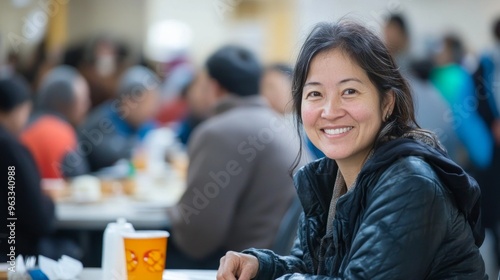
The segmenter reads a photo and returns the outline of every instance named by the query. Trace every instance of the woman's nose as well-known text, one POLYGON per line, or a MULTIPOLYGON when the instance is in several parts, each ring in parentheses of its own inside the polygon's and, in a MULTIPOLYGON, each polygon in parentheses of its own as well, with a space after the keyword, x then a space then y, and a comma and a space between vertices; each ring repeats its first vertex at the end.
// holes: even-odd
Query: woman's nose
POLYGON ((333 97, 331 98, 327 98, 322 106, 321 117, 327 119, 333 119, 343 115, 344 110, 343 110, 341 102, 339 98, 333 97))

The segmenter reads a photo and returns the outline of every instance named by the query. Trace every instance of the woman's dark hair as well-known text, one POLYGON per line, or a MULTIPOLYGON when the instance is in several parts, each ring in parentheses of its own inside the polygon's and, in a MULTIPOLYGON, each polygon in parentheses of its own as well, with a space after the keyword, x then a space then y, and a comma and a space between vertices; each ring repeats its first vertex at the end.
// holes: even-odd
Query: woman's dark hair
MULTIPOLYGON (((394 108, 389 118, 384 121, 375 142, 374 148, 380 145, 385 139, 398 138, 411 131, 420 128, 416 122, 413 99, 408 83, 403 77, 385 45, 376 35, 365 27, 352 21, 343 20, 337 23, 320 23, 316 25, 308 36, 299 53, 293 74, 292 94, 296 118, 297 131, 301 134, 302 120, 301 116, 302 92, 313 58, 320 53, 335 49, 341 51, 365 71, 370 80, 375 86, 378 92, 380 101, 382 105, 389 92, 393 92, 395 99, 394 108)), ((294 164, 293 170, 299 165, 301 150, 294 164)))

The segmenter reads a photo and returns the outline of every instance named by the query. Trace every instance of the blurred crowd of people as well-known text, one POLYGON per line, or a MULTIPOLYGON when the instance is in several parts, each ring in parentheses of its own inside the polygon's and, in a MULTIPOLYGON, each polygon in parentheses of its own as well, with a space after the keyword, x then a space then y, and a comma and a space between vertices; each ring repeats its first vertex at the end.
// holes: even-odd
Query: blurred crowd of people
POLYGON ((491 32, 496 44, 476 53, 467 50, 466 45, 458 35, 450 33, 444 35, 424 57, 414 58, 409 50, 411 45, 409 29, 402 15, 393 15, 388 20, 384 30, 386 43, 396 61, 410 83, 414 94, 418 122, 422 128, 434 131, 453 159, 475 177, 482 189, 482 222, 484 227, 490 229, 494 236, 494 243, 497 260, 500 261, 500 208, 497 203, 500 199, 500 183, 498 175, 500 168, 500 90, 498 86, 500 79, 500 18, 492 24, 491 32))
MULTIPOLYGON (((176 207, 169 209, 172 225, 173 249, 169 249, 171 266, 214 268, 225 251, 252 247, 271 248, 276 241, 279 224, 295 197, 290 171, 298 152, 308 153, 310 160, 324 156, 308 139, 298 139, 293 126, 291 96, 293 67, 283 63, 263 66, 252 52, 238 46, 225 46, 213 53, 199 70, 192 64, 187 53, 179 54, 168 61, 156 62, 133 58, 125 44, 106 36, 100 36, 88 42, 68 47, 62 55, 54 56, 47 52, 43 43, 35 50, 31 60, 21 65, 14 52, 0 69, 0 146, 3 155, 1 163, 3 171, 13 164, 16 169, 17 179, 16 197, 19 220, 17 242, 26 244, 17 253, 38 254, 39 237, 54 231, 54 204, 42 191, 41 178, 71 178, 79 175, 95 173, 124 159, 132 160, 141 142, 151 130, 166 126, 175 131, 179 142, 185 145, 190 160, 186 192, 176 207)), ((402 15, 392 15, 387 21, 383 31, 385 41, 401 70, 409 81, 415 97, 418 121, 421 127, 435 132, 451 157, 472 174, 480 184, 483 194, 483 226, 494 232, 497 255, 500 261, 500 181, 497 174, 500 170, 500 20, 494 24, 493 33, 497 44, 479 54, 469 53, 460 38, 452 34, 445 35, 426 57, 412 57, 409 29, 402 15)), ((7 207, 6 200, 0 203, 2 214, 7 207)), ((1 241, 2 258, 6 243, 1 241)))

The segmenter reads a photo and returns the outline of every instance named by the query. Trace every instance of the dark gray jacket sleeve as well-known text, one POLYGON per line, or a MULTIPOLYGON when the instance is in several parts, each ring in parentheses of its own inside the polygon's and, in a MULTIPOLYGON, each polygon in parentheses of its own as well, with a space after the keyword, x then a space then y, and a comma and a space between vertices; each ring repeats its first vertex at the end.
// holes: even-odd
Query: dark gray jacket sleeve
POLYGON ((186 254, 195 259, 202 259, 219 249, 229 231, 235 210, 240 196, 244 190, 252 172, 251 167, 243 161, 237 161, 241 155, 231 152, 234 145, 230 137, 221 137, 219 130, 203 129, 195 132, 189 144, 189 158, 190 162, 188 170, 187 187, 185 192, 176 206, 168 209, 168 214, 172 223, 173 239, 177 245, 186 254), (220 172, 225 172, 228 177, 221 182, 217 177, 220 172), (203 233, 203 238, 200 238, 200 233, 203 233))
POLYGON ((297 236, 292 247, 290 256, 279 256, 270 250, 264 249, 253 249, 244 250, 242 253, 253 255, 259 260, 259 270, 256 279, 257 280, 276 279, 282 275, 292 273, 307 273, 306 266, 303 260, 303 254, 301 242, 301 229, 304 222, 304 214, 302 214, 299 223, 297 236))
POLYGON ((366 209, 361 218, 360 228, 355 235, 347 261, 348 264, 342 276, 337 278, 322 276, 296 273, 286 268, 295 268, 299 262, 298 257, 280 257, 267 252, 258 254, 260 266, 258 279, 275 279, 274 276, 282 276, 281 280, 318 279, 425 279, 426 275, 430 268, 433 258, 447 231, 448 217, 450 217, 453 205, 442 187, 436 182, 426 177, 415 175, 403 176, 393 176, 402 170, 396 170, 392 172, 385 172, 375 186, 366 195, 366 209), (274 277, 260 277, 262 275, 274 277))

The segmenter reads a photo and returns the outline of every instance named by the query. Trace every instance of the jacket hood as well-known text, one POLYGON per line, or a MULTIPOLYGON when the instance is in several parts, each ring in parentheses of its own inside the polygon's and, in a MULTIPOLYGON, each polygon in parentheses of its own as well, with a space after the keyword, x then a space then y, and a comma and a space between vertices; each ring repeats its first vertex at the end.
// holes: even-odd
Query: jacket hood
POLYGON ((445 187, 452 193, 457 205, 458 209, 463 212, 473 232, 476 245, 480 246, 484 239, 484 233, 481 227, 480 217, 481 213, 480 208, 480 201, 481 191, 475 179, 470 176, 458 165, 449 158, 443 150, 417 140, 405 138, 401 138, 387 142, 377 149, 372 158, 366 162, 359 176, 361 178, 364 174, 368 174, 384 170, 394 162, 400 158, 410 156, 415 156, 422 157, 433 169, 445 187))
MULTIPOLYGON (((480 216, 480 201, 481 191, 476 181, 447 156, 446 152, 438 147, 412 138, 399 138, 387 142, 378 147, 363 167, 358 177, 358 183, 369 177, 379 176, 398 159, 410 156, 417 156, 422 158, 431 166, 443 185, 453 194, 457 207, 465 216, 473 232, 476 245, 480 246, 484 239, 484 232, 481 227, 480 216)), ((338 168, 334 160, 327 158, 323 158, 305 166, 295 179, 297 190, 305 204, 304 210, 306 213, 319 211, 328 213, 330 199, 337 169, 338 168), (304 179, 311 183, 308 187, 301 183, 304 179)))

